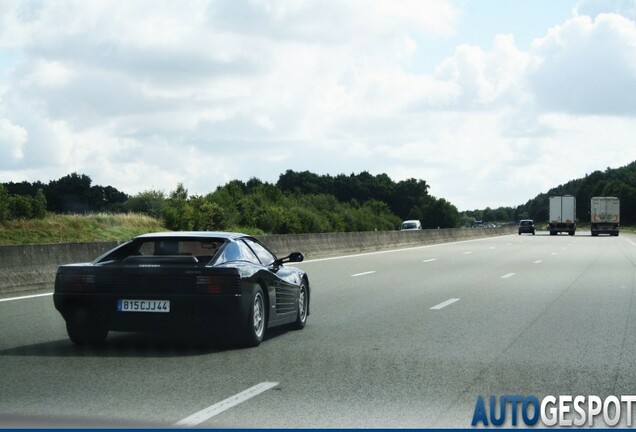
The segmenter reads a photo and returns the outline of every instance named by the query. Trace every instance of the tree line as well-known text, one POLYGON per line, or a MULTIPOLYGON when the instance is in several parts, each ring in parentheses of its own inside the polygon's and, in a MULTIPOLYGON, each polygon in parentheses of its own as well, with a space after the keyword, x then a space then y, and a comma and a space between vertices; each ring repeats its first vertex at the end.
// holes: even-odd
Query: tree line
POLYGON ((12 219, 43 218, 47 213, 138 212, 163 220, 166 227, 173 230, 193 230, 248 229, 266 233, 298 233, 379 230, 396 229, 402 220, 419 218, 424 228, 447 228, 472 225, 475 221, 515 223, 522 219, 533 219, 538 222, 548 221, 549 197, 553 195, 574 195, 577 199, 577 214, 580 221, 589 221, 591 196, 617 196, 621 201, 621 216, 623 225, 636 224, 636 161, 620 168, 597 171, 549 190, 518 206, 480 209, 458 212, 456 207, 444 199, 429 195, 426 181, 413 178, 395 182, 387 174, 372 175, 365 171, 358 174, 320 175, 306 171, 301 172, 289 170, 280 175, 276 183, 269 183, 253 178, 246 182, 234 180, 205 195, 191 195, 182 184, 167 194, 162 191, 149 190, 130 196, 110 186, 93 185, 88 175, 73 173, 47 183, 12 182, 0 184, 0 223, 12 219))
POLYGON ((518 221, 522 219, 532 219, 538 222, 547 222, 549 218, 549 196, 571 195, 576 197, 577 209, 577 218, 583 222, 589 222, 591 198, 595 196, 614 196, 619 198, 621 203, 621 225, 636 225, 636 160, 626 166, 614 169, 608 168, 604 171, 598 170, 586 175, 582 178, 573 180, 553 188, 529 200, 524 204, 514 207, 502 207, 495 209, 488 208, 481 210, 466 211, 461 213, 462 223, 467 224, 475 220, 481 220, 485 222, 506 221, 518 221))
POLYGON ((53 180, 46 184, 39 181, 33 183, 27 182, 11 182, 0 184, 0 222, 15 219, 22 219, 43 218, 47 212, 62 213, 83 213, 115 210, 128 199, 128 195, 110 186, 92 185, 92 180, 87 175, 72 173, 57 180, 53 180))
POLYGON ((412 179, 396 182, 385 174, 375 175, 365 172, 357 174, 332 176, 288 170, 273 184, 253 178, 246 182, 234 180, 205 195, 191 195, 182 183, 166 195, 163 191, 149 190, 130 196, 110 186, 93 185, 89 176, 74 173, 45 184, 38 182, 5 183, 0 186, 0 222, 10 219, 43 217, 47 211, 58 213, 83 213, 103 211, 144 213, 163 220, 166 227, 172 230, 219 230, 246 229, 266 233, 303 233, 384 230, 396 229, 404 219, 420 219, 424 228, 444 228, 457 227, 460 222, 459 212, 450 202, 428 195, 428 184, 423 180, 412 179), (8 210, 2 213, 3 204, 8 210))

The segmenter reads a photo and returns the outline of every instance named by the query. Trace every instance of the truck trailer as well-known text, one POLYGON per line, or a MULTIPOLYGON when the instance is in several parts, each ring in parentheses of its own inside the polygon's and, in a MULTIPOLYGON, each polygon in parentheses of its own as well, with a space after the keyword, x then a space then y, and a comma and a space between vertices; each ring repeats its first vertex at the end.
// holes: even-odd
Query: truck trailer
POLYGON ((550 235, 555 235, 561 232, 566 232, 571 236, 575 235, 576 227, 576 197, 569 195, 562 196, 551 196, 549 199, 549 219, 548 228, 550 235))
POLYGON ((609 234, 614 236, 618 236, 620 223, 620 200, 616 197, 592 197, 590 210, 591 216, 591 235, 596 236, 599 234, 609 234))

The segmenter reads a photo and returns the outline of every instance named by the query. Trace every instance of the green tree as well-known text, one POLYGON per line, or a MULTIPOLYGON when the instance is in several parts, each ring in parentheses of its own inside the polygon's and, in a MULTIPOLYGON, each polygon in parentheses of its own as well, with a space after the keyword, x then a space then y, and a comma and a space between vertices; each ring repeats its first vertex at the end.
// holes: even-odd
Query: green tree
POLYGON ((192 216, 192 229, 197 230, 209 231, 222 230, 227 228, 226 224, 224 211, 218 204, 200 196, 190 197, 187 205, 190 209, 189 212, 192 216))
POLYGON ((86 175, 82 174, 72 173, 57 180, 49 182, 45 192, 49 210, 60 213, 66 213, 70 212, 74 213, 92 210, 91 205, 91 195, 90 193, 92 180, 86 175))
POLYGON ((163 215, 163 211, 164 201, 166 200, 165 195, 162 191, 152 190, 147 190, 127 199, 123 204, 123 208, 126 212, 143 213, 155 218, 161 218, 163 215))
POLYGON ((10 198, 6 188, 0 183, 0 223, 3 223, 9 220, 10 212, 10 203, 9 205, 10 198))
POLYGON ((34 198, 32 202, 32 213, 34 218, 43 219, 46 215, 47 203, 45 195, 43 189, 38 189, 34 198))
POLYGON ((9 198, 10 219, 31 219, 33 216, 33 209, 32 204, 33 200, 29 196, 15 195, 9 198))
POLYGON ((182 230, 191 230, 193 226, 192 217, 192 208, 187 204, 188 196, 188 192, 182 183, 179 183, 174 191, 171 192, 169 197, 166 201, 163 208, 163 216, 165 225, 168 229, 177 231, 182 230))

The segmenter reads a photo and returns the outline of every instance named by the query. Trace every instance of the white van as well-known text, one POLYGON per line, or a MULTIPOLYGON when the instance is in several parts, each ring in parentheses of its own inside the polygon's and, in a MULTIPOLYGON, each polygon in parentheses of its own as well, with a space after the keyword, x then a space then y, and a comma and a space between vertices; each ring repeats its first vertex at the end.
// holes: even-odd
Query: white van
POLYGON ((420 230, 422 229, 421 222, 418 220, 407 220, 402 223, 400 230, 402 231, 415 230, 420 230))

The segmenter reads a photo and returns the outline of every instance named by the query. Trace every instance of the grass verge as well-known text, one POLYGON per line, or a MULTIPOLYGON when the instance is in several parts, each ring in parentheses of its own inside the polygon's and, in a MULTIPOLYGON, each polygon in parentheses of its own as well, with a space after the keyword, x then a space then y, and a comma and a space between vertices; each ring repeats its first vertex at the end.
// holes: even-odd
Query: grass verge
POLYGON ((49 214, 44 219, 21 220, 13 220, 0 224, 0 244, 34 244, 72 242, 107 241, 111 240, 120 241, 149 232, 166 231, 162 221, 142 214, 119 214, 98 213, 86 215, 67 215, 49 214))

